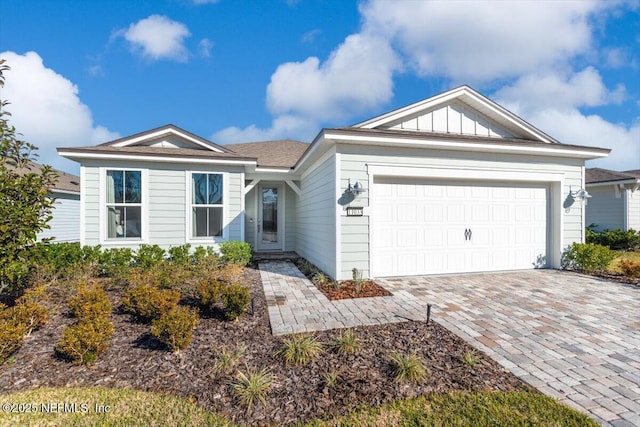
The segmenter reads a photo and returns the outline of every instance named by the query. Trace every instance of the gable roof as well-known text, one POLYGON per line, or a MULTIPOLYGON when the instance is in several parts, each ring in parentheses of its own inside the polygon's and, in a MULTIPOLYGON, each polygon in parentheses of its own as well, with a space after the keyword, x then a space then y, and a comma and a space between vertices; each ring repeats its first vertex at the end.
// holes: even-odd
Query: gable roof
POLYGON ((640 170, 635 170, 622 172, 599 168, 590 168, 585 170, 585 182, 588 184, 610 182, 618 182, 622 181, 629 182, 635 182, 640 180, 640 170))
MULTIPOLYGON (((403 122, 416 121, 416 126, 411 130, 418 131, 424 130, 417 125, 417 119, 443 108, 453 109, 464 118, 471 121, 476 120, 480 123, 483 123, 482 127, 493 126, 497 128, 495 132, 490 129, 482 129, 488 132, 482 137, 489 137, 502 134, 512 139, 520 139, 559 144, 559 142, 514 114, 468 86, 464 85, 453 89, 351 126, 353 128, 376 129, 389 129, 395 127, 402 126, 403 122), (470 112, 471 117, 467 117, 465 110, 470 112)), ((441 130, 434 126, 429 130, 434 133, 450 133, 446 130, 441 130)), ((461 131, 453 133, 462 135, 466 133, 461 124, 457 124, 461 131)), ((449 121, 448 111, 444 111, 443 121, 449 121)), ((477 132, 475 136, 480 136, 477 132)))
POLYGON ((258 167, 288 168, 292 168, 309 146, 308 143, 292 140, 276 140, 274 141, 269 141, 245 143, 226 145, 227 148, 240 155, 256 158, 258 167))
POLYGON ((170 137, 174 137, 182 140, 196 149, 200 149, 223 153, 230 152, 230 150, 172 124, 168 124, 163 126, 112 141, 101 144, 98 146, 126 147, 135 146, 149 146, 145 143, 156 141, 160 141, 164 138, 170 137))
MULTIPOLYGON (((56 184, 49 190, 56 191, 67 192, 76 194, 80 194, 80 177, 52 168, 58 177, 56 184)), ((18 170, 18 174, 24 174, 32 172, 41 173, 43 165, 31 161, 27 167, 18 170)), ((9 167, 15 170, 15 165, 7 163, 9 167)))

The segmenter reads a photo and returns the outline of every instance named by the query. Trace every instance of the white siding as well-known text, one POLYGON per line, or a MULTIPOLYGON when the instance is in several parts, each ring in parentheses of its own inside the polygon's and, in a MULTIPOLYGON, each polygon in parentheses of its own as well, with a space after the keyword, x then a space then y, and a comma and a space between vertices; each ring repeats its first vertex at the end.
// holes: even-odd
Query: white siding
MULTIPOLYGON (((362 147, 344 144, 340 144, 337 149, 341 156, 341 188, 347 188, 347 178, 360 181, 369 191, 369 177, 367 171, 367 164, 376 163, 437 168, 488 169, 495 171, 531 171, 560 173, 564 175, 561 191, 561 199, 564 204, 571 188, 575 190, 583 187, 582 178, 583 162, 579 160, 513 155, 501 155, 465 152, 385 147, 362 147), (366 148, 367 154, 362 154, 366 148)), ((342 260, 340 268, 341 274, 340 279, 350 278, 352 268, 369 264, 368 240, 369 236, 369 219, 365 208, 365 217, 350 217, 342 216, 342 260)), ((551 208, 563 211, 560 215, 562 227, 556 224, 562 235, 561 245, 564 248, 574 242, 580 242, 583 238, 583 205, 575 202, 572 206, 552 206, 551 208)), ((369 207, 369 192, 364 192, 350 205, 369 207)), ((368 269, 361 268, 367 273, 368 269)))
MULTIPOLYGON (((205 172, 227 172, 225 176, 229 181, 225 184, 226 226, 229 240, 241 240, 241 198, 243 194, 242 167, 197 165, 190 169, 188 165, 113 161, 101 164, 91 163, 85 164, 83 203, 85 203, 85 245, 101 244, 106 247, 123 246, 137 248, 140 243, 157 244, 167 249, 171 246, 181 245, 187 242, 187 205, 190 201, 186 194, 188 187, 187 183, 188 171, 205 172), (146 213, 146 221, 143 214, 143 228, 146 227, 148 240, 141 242, 100 241, 101 218, 100 192, 105 190, 100 188, 100 168, 125 168, 147 170, 146 181, 143 185, 143 197, 147 204, 143 208, 146 213)), ((192 246, 201 245, 216 245, 212 238, 201 241, 191 241, 192 246)))
POLYGON ((441 105, 431 110, 424 112, 420 115, 391 124, 387 128, 402 130, 409 130, 425 132, 432 132, 454 134, 471 135, 485 137, 501 137, 508 138, 515 137, 504 129, 504 128, 488 119, 475 110, 458 102, 452 102, 447 105, 441 105))
POLYGON ((80 195, 63 194, 54 192, 52 195, 55 199, 54 206, 52 213, 52 218, 48 223, 50 228, 44 230, 38 234, 37 239, 41 240, 45 238, 54 238, 53 242, 78 242, 80 239, 80 195))
POLYGON ((313 166, 310 170, 301 180, 301 187, 302 193, 297 200, 297 215, 296 252, 317 266, 332 277, 336 277, 335 215, 337 204, 335 190, 335 157, 332 155, 317 165, 313 166))
POLYGON ((592 197, 588 200, 588 204, 586 208, 586 217, 585 222, 586 226, 596 224, 596 230, 613 229, 624 229, 624 200, 622 192, 617 198, 613 184, 602 186, 589 187, 588 192, 592 197))
POLYGON ((640 189, 633 192, 631 190, 627 190, 628 210, 628 224, 629 228, 640 232, 640 189))

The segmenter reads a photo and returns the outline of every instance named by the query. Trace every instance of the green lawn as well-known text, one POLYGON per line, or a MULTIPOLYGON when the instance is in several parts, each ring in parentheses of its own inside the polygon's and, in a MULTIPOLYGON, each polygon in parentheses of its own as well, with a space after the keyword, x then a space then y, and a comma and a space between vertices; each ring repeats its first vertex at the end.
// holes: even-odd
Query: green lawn
MULTIPOLYGON (((96 388, 44 388, 0 396, 3 410, 0 414, 0 425, 124 426, 135 425, 157 426, 164 425, 185 425, 233 426, 233 424, 185 399, 163 394, 158 394, 126 389, 96 388), (7 413, 8 408, 23 411, 31 409, 31 413, 7 413)), ((439 426, 471 425, 480 426, 598 426, 595 422, 586 416, 558 403, 553 399, 537 393, 515 392, 458 392, 445 394, 433 394, 420 398, 401 400, 376 408, 363 408, 348 415, 333 419, 312 421, 305 426, 416 426, 420 425, 439 426)))
POLYGON ((618 273, 622 273, 619 266, 619 262, 623 260, 628 260, 638 262, 640 262, 640 251, 630 251, 624 252, 620 251, 619 256, 610 263, 607 270, 618 273))

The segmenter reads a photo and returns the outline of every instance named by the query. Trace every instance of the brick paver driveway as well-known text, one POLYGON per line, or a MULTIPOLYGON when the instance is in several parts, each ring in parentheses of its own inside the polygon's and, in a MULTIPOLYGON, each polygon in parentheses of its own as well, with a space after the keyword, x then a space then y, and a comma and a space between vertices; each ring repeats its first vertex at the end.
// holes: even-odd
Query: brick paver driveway
POLYGON ((540 270, 523 272, 418 277, 380 280, 392 292, 408 292, 418 299, 433 304, 433 319, 492 357, 515 374, 543 392, 589 414, 604 425, 625 426, 640 425, 640 288, 555 270, 540 270))

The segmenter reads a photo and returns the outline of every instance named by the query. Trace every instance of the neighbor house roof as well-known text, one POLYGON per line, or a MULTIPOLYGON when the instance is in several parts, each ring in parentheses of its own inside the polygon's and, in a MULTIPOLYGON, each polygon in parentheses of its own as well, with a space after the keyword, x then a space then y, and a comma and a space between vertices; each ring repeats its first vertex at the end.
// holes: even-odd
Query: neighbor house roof
POLYGON ((585 180, 586 184, 621 181, 634 181, 640 178, 640 170, 636 170, 621 172, 600 168, 591 168, 585 170, 585 180))
POLYGON ((235 144, 230 144, 225 147, 240 155, 256 158, 259 167, 281 167, 292 168, 308 147, 308 143, 286 139, 288 140, 281 140, 258 142, 235 144))
MULTIPOLYGON (((57 182, 52 189, 80 194, 80 177, 52 168, 58 177, 57 182)), ((20 169, 20 173, 24 173, 24 174, 32 172, 40 173, 42 169, 43 165, 37 163, 31 162, 30 165, 25 168, 20 169)), ((9 164, 10 168, 13 165, 9 164)))

